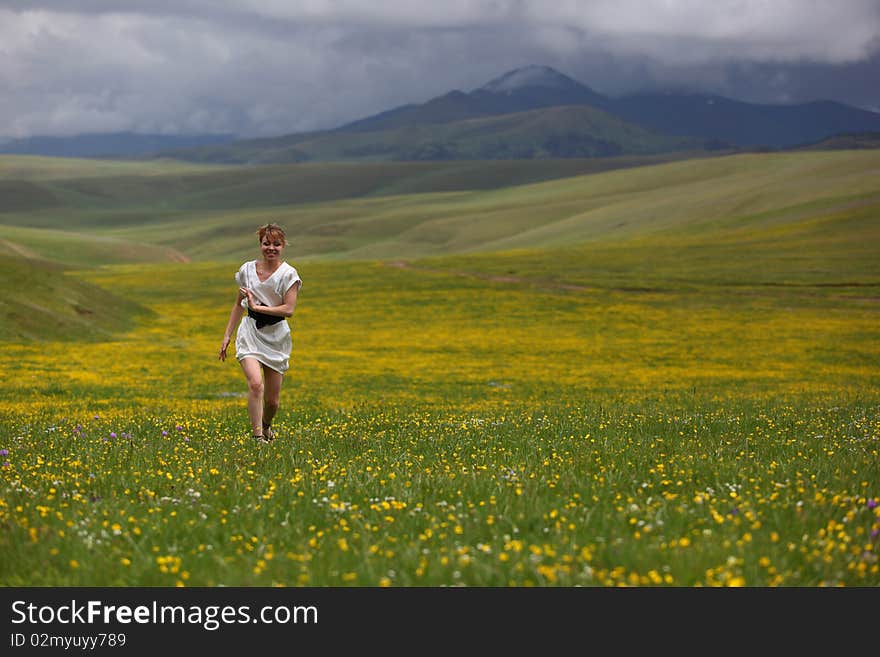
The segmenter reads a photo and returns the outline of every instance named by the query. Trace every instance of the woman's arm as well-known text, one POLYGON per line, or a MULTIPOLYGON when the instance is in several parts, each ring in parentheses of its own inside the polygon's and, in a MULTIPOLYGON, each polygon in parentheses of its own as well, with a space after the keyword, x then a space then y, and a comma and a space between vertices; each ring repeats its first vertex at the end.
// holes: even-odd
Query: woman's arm
POLYGON ((231 310, 228 322, 224 334, 219 354, 219 360, 225 361, 227 354, 227 349, 231 340, 232 334, 238 324, 241 320, 245 312, 240 303, 243 298, 246 298, 240 289, 236 296, 236 300, 231 310))
POLYGON ((299 281, 288 290, 284 297, 282 304, 275 306, 262 306, 249 289, 245 288, 241 288, 241 294, 247 297, 248 301, 248 307, 263 314, 285 317, 292 317, 296 306, 299 288, 299 281))

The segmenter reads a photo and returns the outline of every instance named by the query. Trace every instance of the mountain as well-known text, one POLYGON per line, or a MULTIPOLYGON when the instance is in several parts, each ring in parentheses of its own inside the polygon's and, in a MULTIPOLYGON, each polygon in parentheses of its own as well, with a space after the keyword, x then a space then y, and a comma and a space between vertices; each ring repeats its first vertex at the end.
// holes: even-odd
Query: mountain
POLYGON ((803 144, 816 142, 837 134, 880 131, 880 114, 829 101, 822 101, 791 105, 752 104, 712 95, 668 93, 630 95, 613 101, 610 109, 615 115, 661 133, 685 135, 707 139, 718 139, 743 147, 787 148, 803 144))
POLYGON ((600 109, 607 109, 608 99, 588 87, 548 67, 540 66, 529 66, 506 73, 469 94, 456 90, 421 104, 406 105, 341 126, 337 131, 348 132, 386 130, 419 125, 430 125, 565 105, 585 105, 600 109))
POLYGON ((532 110, 438 123, 405 125, 386 129, 318 132, 277 139, 251 140, 168 153, 163 156, 205 163, 279 164, 292 162, 363 161, 426 161, 558 158, 645 155, 704 150, 703 140, 662 135, 622 120, 601 110, 584 105, 565 105, 532 110))
POLYGON ((166 135, 121 132, 117 133, 104 133, 84 134, 67 137, 49 136, 37 136, 0 143, 0 153, 7 154, 37 155, 63 157, 102 158, 117 157, 136 157, 173 149, 181 149, 230 142, 235 138, 231 135, 166 135))
POLYGON ((529 66, 508 72, 469 92, 454 90, 420 104, 407 104, 325 131, 259 139, 166 153, 170 156, 193 161, 224 163, 275 163, 337 160, 423 160, 587 157, 764 148, 779 149, 819 142, 839 133, 880 132, 880 114, 826 101, 794 105, 758 105, 717 96, 683 93, 643 93, 610 98, 547 66, 529 66))
POLYGON ((200 162, 257 164, 326 161, 522 159, 645 155, 706 150, 705 140, 661 133, 626 121, 608 111, 612 101, 588 87, 548 67, 530 66, 509 72, 468 93, 455 90, 421 104, 404 105, 330 130, 242 141, 181 151, 163 152, 164 156, 200 162))
POLYGON ((618 98, 607 97, 565 75, 546 66, 527 66, 507 73, 468 93, 454 91, 419 105, 407 105, 339 127, 342 132, 383 130, 420 125, 429 125, 565 105, 585 105, 602 110, 618 118, 666 136, 694 137, 714 146, 786 148, 818 141, 840 133, 877 132, 880 128, 880 114, 829 101, 787 105, 752 104, 715 95, 669 92, 632 94, 618 98))
POLYGON ((469 92, 454 90, 420 104, 403 105, 329 130, 234 141, 227 136, 180 138, 204 141, 200 144, 171 142, 162 147, 148 135, 103 136, 93 135, 58 141, 22 140, 28 144, 0 146, 0 152, 25 152, 56 155, 139 157, 171 157, 187 161, 241 164, 289 163, 300 162, 554 158, 764 149, 783 149, 818 143, 841 133, 880 133, 880 114, 829 101, 789 105, 752 104, 715 95, 670 92, 634 94, 617 98, 607 97, 547 66, 527 66, 506 73, 469 92))

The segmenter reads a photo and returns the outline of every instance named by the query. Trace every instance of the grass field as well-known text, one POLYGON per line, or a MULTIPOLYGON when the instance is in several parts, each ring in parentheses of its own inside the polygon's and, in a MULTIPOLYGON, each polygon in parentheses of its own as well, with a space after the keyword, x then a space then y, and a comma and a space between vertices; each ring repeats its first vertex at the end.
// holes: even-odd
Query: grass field
MULTIPOLYGON (((350 217, 430 216, 446 203, 446 223, 468 210, 479 253, 449 239, 423 251, 362 221, 366 241, 402 244, 395 258, 347 259, 334 252, 298 257, 299 225, 288 254, 305 281, 293 327, 294 351, 274 444, 250 443, 240 370, 215 358, 233 296, 237 260, 216 255, 237 250, 231 217, 218 242, 151 240, 150 226, 106 229, 135 243, 177 249, 192 262, 128 262, 53 271, 72 290, 97 290, 132 304, 125 323, 73 337, 57 332, 6 340, 0 349, 1 585, 621 586, 878 586, 880 518, 880 288, 877 156, 863 153, 821 153, 674 163, 516 188, 339 201, 278 210, 287 219, 348 211, 350 217), (537 225, 499 240, 500 216, 519 213, 537 225)), ((4 281, 35 261, 20 252, 3 271, 4 281)), ((257 214, 238 218, 245 239, 257 214)), ((108 237, 100 230, 77 228, 75 234, 108 237)))
POLYGON ((407 163, 195 169, 161 175, 159 165, 126 175, 97 177, 87 164, 83 176, 58 179, 55 169, 48 169, 41 180, 39 165, 2 183, 19 194, 5 194, 0 218, 0 253, 28 253, 79 267, 140 261, 235 260, 253 255, 252 226, 276 219, 295 235, 298 258, 374 260, 506 251, 520 248, 555 247, 591 242, 611 246, 622 241, 627 249, 640 239, 645 246, 712 241, 725 243, 761 240, 772 246, 781 240, 805 238, 814 246, 819 238, 848 239, 860 248, 877 237, 879 150, 749 155, 695 159, 638 167, 634 159, 423 164, 407 163), (57 206, 46 205, 46 198, 56 198, 57 206))

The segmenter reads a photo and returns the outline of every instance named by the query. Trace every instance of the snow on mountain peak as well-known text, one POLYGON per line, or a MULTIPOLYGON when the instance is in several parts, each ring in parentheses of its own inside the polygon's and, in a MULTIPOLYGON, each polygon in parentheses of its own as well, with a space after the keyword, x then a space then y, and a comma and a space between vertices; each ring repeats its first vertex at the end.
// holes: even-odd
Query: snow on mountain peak
POLYGON ((482 87, 483 90, 498 93, 506 93, 528 87, 543 87, 562 88, 577 85, 570 78, 547 66, 531 65, 509 72, 491 81, 482 87))

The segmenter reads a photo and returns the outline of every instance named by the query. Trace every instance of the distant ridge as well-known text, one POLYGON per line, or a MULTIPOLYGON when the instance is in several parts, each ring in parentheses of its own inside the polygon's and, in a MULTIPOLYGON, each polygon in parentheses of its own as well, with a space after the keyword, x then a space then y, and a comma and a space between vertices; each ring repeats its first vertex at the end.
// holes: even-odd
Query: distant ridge
POLYGON ((585 105, 564 105, 507 114, 499 114, 433 124, 350 132, 339 130, 313 133, 274 140, 247 141, 163 154, 168 157, 203 163, 248 164, 278 164, 294 162, 496 160, 599 157, 670 154, 685 151, 702 152, 706 150, 701 140, 663 135, 624 121, 604 111, 585 105))
POLYGON ((709 94, 670 92, 637 93, 618 98, 607 97, 549 66, 530 65, 506 72, 470 92, 453 90, 420 104, 406 104, 327 130, 237 141, 225 136, 169 137, 114 135, 87 135, 75 138, 34 138, 0 146, 0 152, 89 157, 168 157, 196 163, 253 164, 346 161, 350 162, 593 157, 689 152, 699 153, 760 149, 779 150, 819 143, 839 134, 880 132, 880 114, 829 101, 787 105, 754 104, 709 94))
POLYGON ((800 146, 797 150, 849 150, 880 149, 880 132, 862 132, 860 133, 843 133, 827 138, 815 143, 800 146))
POLYGON ((173 149, 180 149, 232 142, 234 135, 172 135, 146 134, 129 132, 82 134, 68 137, 52 136, 37 136, 0 143, 0 154, 38 155, 60 157, 110 158, 115 157, 136 157, 173 149))
POLYGON ((880 114, 829 101, 820 101, 791 105, 751 104, 714 95, 670 93, 634 94, 614 101, 612 111, 622 118, 665 134, 684 134, 705 139, 718 139, 746 148, 758 146, 785 148, 816 142, 840 133, 880 131, 880 114))
POLYGON ((607 97, 550 67, 533 65, 510 71, 469 92, 454 90, 419 104, 404 105, 325 131, 237 142, 165 154, 190 161, 221 163, 275 163, 321 161, 432 160, 597 157, 690 151, 700 153, 761 149, 780 150, 818 142, 841 133, 880 132, 880 114, 826 101, 794 105, 757 105, 713 95, 685 93, 641 93, 618 98, 607 97))

